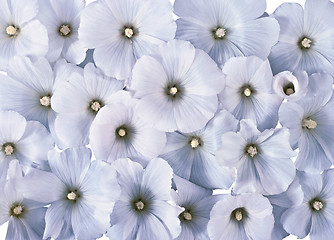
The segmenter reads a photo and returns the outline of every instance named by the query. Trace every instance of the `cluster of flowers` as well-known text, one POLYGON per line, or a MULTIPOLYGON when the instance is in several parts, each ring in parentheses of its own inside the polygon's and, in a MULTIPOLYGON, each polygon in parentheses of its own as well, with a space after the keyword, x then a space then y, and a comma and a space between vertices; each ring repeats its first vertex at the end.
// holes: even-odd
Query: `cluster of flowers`
POLYGON ((0 225, 9 221, 6 240, 71 239, 96 239, 105 234, 111 239, 166 240, 170 239, 255 240, 282 239, 290 234, 303 238, 309 234, 312 240, 330 240, 334 233, 334 170, 330 169, 334 160, 334 99, 332 90, 334 70, 334 4, 329 0, 307 0, 303 9, 298 3, 284 3, 269 17, 265 12, 266 0, 176 0, 173 7, 168 0, 98 0, 87 5, 81 0, 0 0, 0 68, 7 74, 0 74, 0 225), (229 190, 229 194, 212 194, 215 189, 229 190), (174 21, 173 10, 178 19, 174 21))

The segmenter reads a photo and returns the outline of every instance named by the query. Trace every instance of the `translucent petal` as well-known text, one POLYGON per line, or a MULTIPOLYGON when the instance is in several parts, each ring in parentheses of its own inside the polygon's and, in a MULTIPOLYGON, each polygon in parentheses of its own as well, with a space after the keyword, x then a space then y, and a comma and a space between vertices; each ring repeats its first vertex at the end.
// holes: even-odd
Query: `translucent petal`
POLYGON ((46 213, 45 218, 46 226, 44 234, 43 239, 46 239, 50 237, 55 238, 61 238, 61 235, 71 235, 72 230, 71 221, 71 213, 72 211, 71 206, 67 200, 61 200, 53 203, 48 209, 46 213))
POLYGON ((281 221, 285 230, 289 233, 296 235, 300 238, 305 238, 310 231, 311 227, 311 211, 308 203, 303 203, 302 205, 288 209, 282 214, 281 221))
POLYGON ((38 170, 32 170, 24 177, 23 186, 23 193, 26 198, 37 201, 45 203, 50 203, 58 200, 64 198, 66 187, 63 182, 60 181, 55 175, 51 173, 38 170), (49 187, 52 186, 52 188, 49 187))
POLYGON ((283 3, 277 8, 273 14, 273 17, 279 22, 280 26, 280 33, 279 40, 280 42, 289 43, 295 45, 298 40, 302 37, 304 29, 304 12, 303 8, 300 4, 296 3, 283 3))
POLYGON ((239 49, 246 56, 256 55, 263 59, 267 58, 269 54, 271 49, 277 42, 279 34, 279 25, 275 19, 271 18, 258 18, 260 19, 251 20, 238 25, 232 27, 227 30, 229 30, 227 38, 236 45, 239 49))
POLYGON ((21 220, 25 226, 31 240, 32 239, 41 239, 43 236, 44 231, 45 227, 45 219, 44 221, 46 210, 48 209, 43 207, 44 208, 30 209, 24 213, 24 218, 21 220))
POLYGON ((11 218, 9 221, 6 237, 6 239, 12 239, 23 240, 30 239, 26 228, 21 220, 16 218, 11 218))
POLYGON ((1 143, 3 144, 7 142, 12 142, 16 143, 19 139, 21 139, 26 129, 26 124, 27 126, 26 120, 19 114, 13 111, 2 111, 0 115, 0 126, 1 124, 0 133, 1 143))
POLYGON ((85 147, 81 147, 79 148, 69 148, 59 153, 59 152, 55 150, 49 151, 48 156, 49 161, 52 172, 59 178, 62 182, 70 187, 78 187, 84 178, 88 170, 90 164, 91 156, 91 150, 85 147))
POLYGON ((150 161, 145 170, 142 181, 141 185, 141 189, 145 191, 147 189, 149 189, 152 193, 153 194, 155 199, 164 200, 168 201, 170 198, 171 181, 173 172, 172 169, 166 161, 160 158, 155 158, 150 161))

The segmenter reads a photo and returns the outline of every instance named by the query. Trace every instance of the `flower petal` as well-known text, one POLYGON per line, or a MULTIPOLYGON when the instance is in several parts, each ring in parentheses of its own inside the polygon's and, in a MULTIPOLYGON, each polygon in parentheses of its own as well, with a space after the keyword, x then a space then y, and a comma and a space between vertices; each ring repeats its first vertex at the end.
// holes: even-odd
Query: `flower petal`
POLYGON ((300 238, 305 238, 310 231, 311 227, 311 211, 308 203, 303 203, 302 205, 288 209, 282 214, 281 221, 285 230, 289 233, 296 235, 300 238))

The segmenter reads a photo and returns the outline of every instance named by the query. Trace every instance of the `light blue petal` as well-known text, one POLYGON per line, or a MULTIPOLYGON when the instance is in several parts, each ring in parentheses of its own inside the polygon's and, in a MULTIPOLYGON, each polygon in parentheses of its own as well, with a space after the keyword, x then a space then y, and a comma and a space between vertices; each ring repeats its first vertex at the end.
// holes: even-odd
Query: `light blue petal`
POLYGON ((310 231, 311 227, 311 211, 309 205, 309 203, 303 203, 302 205, 295 207, 287 209, 282 215, 281 218, 281 222, 284 228, 287 232, 295 235, 299 237, 299 238, 303 238, 307 236, 307 235, 310 231))
POLYGON ((235 175, 234 177, 235 172, 234 169, 229 168, 220 166, 216 160, 215 156, 209 153, 199 150, 195 152, 193 161, 191 174, 189 180, 199 185, 210 189, 215 188, 227 189, 231 186, 234 181, 235 175))
POLYGON ((39 122, 35 121, 28 121, 26 127, 25 132, 21 139, 16 143, 18 149, 17 153, 17 157, 19 160, 32 163, 32 162, 37 163, 43 163, 43 161, 47 160, 47 154, 49 150, 53 149, 54 145, 54 142, 50 134, 46 128, 39 122))
POLYGON ((21 220, 16 218, 12 217, 9 222, 6 236, 6 240, 11 240, 13 239, 18 240, 25 240, 30 239, 29 235, 26 228, 21 220))
POLYGON ((269 200, 274 207, 278 206, 282 208, 289 208, 291 207, 300 205, 302 203, 304 196, 301 186, 299 183, 298 177, 297 175, 292 183, 291 183, 286 191, 280 194, 267 196, 269 200))
POLYGON ((275 19, 271 18, 260 18, 258 19, 254 19, 232 27, 228 29, 229 31, 227 37, 228 41, 229 40, 238 47, 240 51, 242 51, 244 56, 250 56, 255 55, 263 59, 267 58, 269 54, 271 49, 277 42, 279 34, 279 24, 275 19))
MULTIPOLYGON (((329 214, 313 214, 312 217, 312 224, 310 234, 310 238, 313 239, 318 239, 329 240, 333 238, 333 231, 334 227, 333 216, 333 212, 334 208, 332 206, 331 208, 331 213, 329 214)), ((333 202, 329 203, 333 205, 333 202)))
POLYGON ((0 133, 1 143, 3 144, 7 142, 16 142, 20 139, 21 139, 26 129, 26 125, 27 125, 26 121, 23 116, 22 116, 16 112, 12 111, 1 111, 0 118, 0 126, 1 124, 0 133))
POLYGON ((191 182, 179 177, 175 175, 173 179, 176 185, 178 191, 179 199, 180 203, 178 204, 196 202, 208 196, 212 196, 212 191, 199 186, 191 182))
POLYGON ((71 222, 71 217, 72 207, 68 201, 66 200, 61 200, 53 203, 48 209, 46 213, 45 218, 46 226, 44 234, 43 239, 46 239, 50 237, 57 239, 59 236, 59 239, 67 239, 64 237, 68 237, 74 234, 73 233, 71 222))
POLYGON ((230 216, 224 216, 220 217, 211 217, 208 224, 208 234, 210 238, 210 239, 214 240, 235 239, 248 239, 248 238, 242 225, 240 225, 230 220, 230 216))
POLYGON ((215 95, 219 93, 224 89, 225 85, 225 76, 217 66, 207 54, 203 51, 197 49, 195 53, 195 57, 189 69, 186 73, 184 77, 184 86, 187 90, 186 91, 190 94, 194 94, 202 96, 208 96, 215 95), (207 81, 203 81, 204 78, 207 81), (210 77, 207 76, 210 75, 210 77))
POLYGON ((74 234, 77 239, 95 239, 101 237, 106 231, 109 226, 109 216, 110 212, 107 210, 102 212, 95 209, 96 207, 93 202, 86 201, 83 199, 73 207, 71 218, 72 226, 74 234))
POLYGON ((280 108, 279 111, 279 120, 283 127, 285 127, 289 129, 290 135, 290 144, 293 149, 297 148, 298 145, 297 145, 300 138, 302 134, 301 122, 302 122, 304 116, 304 112, 303 108, 299 105, 293 102, 289 102, 287 103, 283 103, 280 108))
POLYGON ((263 190, 259 173, 253 160, 249 157, 245 157, 243 160, 243 164, 237 169, 237 176, 235 184, 233 188, 233 192, 238 194, 242 193, 257 192, 262 192, 263 190))
POLYGON ((204 132, 203 138, 203 142, 209 141, 210 141, 209 143, 211 144, 206 144, 205 149, 208 149, 209 152, 214 154, 217 149, 217 148, 221 146, 221 136, 225 133, 229 131, 237 132, 238 124, 239 123, 231 113, 225 110, 221 110, 221 111, 217 113, 213 119, 208 123, 204 132), (215 139, 211 143, 211 139, 215 139))
POLYGON ((63 182, 61 182, 57 176, 49 172, 40 171, 40 170, 31 169, 28 174, 24 177, 23 186, 22 190, 25 197, 29 199, 45 203, 47 204, 58 200, 65 197, 66 187, 63 182), (49 187, 52 186, 52 188, 49 187))
POLYGON ((265 216, 261 216, 260 218, 254 218, 250 215, 249 220, 246 219, 244 224, 245 232, 249 239, 256 239, 263 240, 270 239, 272 231, 274 224, 274 218, 271 212, 270 210, 270 213, 265 216))
POLYGON ((163 200, 167 201, 170 200, 171 180, 173 175, 173 171, 169 164, 164 160, 160 158, 153 158, 149 163, 146 168, 142 178, 141 187, 142 191, 150 190, 152 193, 155 199, 163 200))
POLYGON ((174 115, 177 125, 177 129, 182 132, 187 133, 199 130, 203 128, 207 123, 214 115, 217 110, 218 106, 218 99, 216 95, 208 96, 202 96, 191 94, 187 95, 184 95, 180 101, 174 105, 174 115), (191 121, 188 120, 191 119, 191 121))
POLYGON ((332 169, 328 169, 330 170, 325 170, 322 174, 322 181, 323 185, 322 187, 321 194, 322 198, 327 199, 325 198, 330 198, 334 197, 334 179, 333 181, 334 175, 334 170, 332 169))
POLYGON ((194 161, 193 154, 193 153, 188 145, 183 147, 160 155, 160 157, 168 161, 168 162, 173 169, 174 173, 183 178, 188 179, 190 178, 192 169, 193 162, 194 161))
POLYGON ((78 187, 83 180, 87 172, 90 165, 91 157, 91 150, 85 147, 81 147, 79 148, 69 148, 59 153, 59 152, 55 150, 49 151, 48 156, 49 161, 52 172, 65 184, 69 187, 78 187))
MULTIPOLYGON (((133 53, 133 49, 131 44, 126 40, 121 38, 113 42, 109 45, 104 47, 99 48, 95 48, 94 55, 95 63, 97 67, 101 68, 106 75, 117 78, 122 80, 126 79, 130 77, 131 71, 134 65, 136 60, 133 53), (113 66, 119 66, 116 68, 113 66)), ((89 46, 92 47, 94 46, 89 46)))
MULTIPOLYGON (((279 42, 274 46, 272 47, 271 52, 268 58, 270 62, 273 73, 275 75, 280 72, 285 71, 295 71, 299 62, 300 61, 302 57, 302 53, 297 44, 293 44, 284 42, 279 42)), ((299 69, 302 70, 308 70, 306 69, 299 69)))
POLYGON ((118 174, 118 181, 121 187, 122 193, 122 198, 123 200, 125 196, 125 200, 130 200, 132 196, 139 192, 139 187, 137 187, 141 184, 143 176, 143 167, 138 163, 134 162, 129 159, 125 159, 120 158, 122 159, 118 159, 112 163, 112 165, 116 170, 118 174))
POLYGON ((224 64, 231 58, 244 56, 244 55, 240 49, 232 42, 227 39, 225 40, 227 41, 215 41, 213 46, 209 52, 208 53, 212 59, 214 59, 217 64, 220 68, 223 68, 224 64))
POLYGON ((219 164, 219 165, 223 166, 232 167, 237 167, 241 165, 243 163, 244 159, 243 160, 244 154, 244 148, 246 147, 247 143, 241 135, 240 133, 230 132, 228 132, 223 134, 221 138, 222 142, 221 146, 216 152, 216 159, 219 164))
MULTIPOLYGON (((91 164, 80 186, 80 190, 85 198, 88 202, 88 204, 94 203, 96 216, 100 216, 101 220, 107 216, 109 216, 109 212, 111 212, 113 208, 114 202, 118 200, 121 190, 117 180, 117 174, 114 168, 107 163, 99 160, 94 160, 91 164)), ((106 220, 107 222, 110 220, 106 220)))
POLYGON ((299 148, 299 153, 296 160, 295 164, 297 169, 301 171, 304 171, 312 173, 318 173, 323 170, 330 168, 332 164, 332 159, 329 158, 328 154, 326 154, 326 149, 323 148, 319 141, 316 137, 316 135, 306 130, 302 135, 298 144, 299 148))
POLYGON ((63 149, 69 147, 77 147, 87 145, 89 142, 89 130, 92 122, 95 117, 85 112, 84 113, 64 114, 58 114, 55 121, 55 131, 61 143, 63 149))
POLYGON ((300 4, 296 3, 283 3, 277 8, 273 14, 273 17, 279 22, 280 26, 280 32, 279 41, 282 42, 286 43, 295 44, 300 38, 303 34, 304 26, 304 12, 303 8, 300 4))
POLYGON ((182 225, 182 230, 180 234, 177 238, 174 239, 177 240, 191 240, 195 239, 194 236, 194 235, 191 229, 189 229, 191 228, 185 225, 182 225))
MULTIPOLYGON (((257 126, 254 122, 249 119, 244 119, 240 121, 240 131, 239 129, 240 134, 247 143, 251 143, 256 141, 258 137, 259 134, 260 136, 260 132, 257 127, 257 126)), ((245 144, 244 147, 246 146, 245 144)))
POLYGON ((333 23, 332 23, 334 19, 332 13, 334 10, 334 6, 332 2, 328 0, 325 0, 320 2, 312 0, 308 0, 310 1, 305 2, 305 31, 309 34, 313 36, 316 36, 325 31, 331 28, 333 28, 333 23))
POLYGON ((153 201, 151 207, 152 205, 152 209, 151 213, 155 215, 164 225, 173 239, 177 237, 180 234, 181 230, 180 221, 178 216, 182 213, 184 209, 180 207, 176 206, 172 206, 172 205, 166 202, 162 201, 153 201))
POLYGON ((297 175, 303 191, 304 193, 304 202, 312 200, 320 194, 322 187, 323 183, 322 182, 322 178, 320 174, 313 174, 297 171, 297 175))
MULTIPOLYGON (((177 28, 175 39, 189 40, 194 46, 203 50, 208 53, 209 53, 210 49, 213 47, 215 42, 211 32, 210 29, 205 26, 202 26, 202 25, 192 21, 188 21, 182 18, 180 18, 176 20, 177 28)), ((176 1, 176 2, 174 7, 176 11, 177 9, 176 5, 182 1, 176 1)), ((192 3, 188 3, 186 4, 190 4, 192 3)))
POLYGON ((273 213, 274 219, 275 221, 273 230, 271 235, 271 239, 274 240, 281 240, 288 236, 289 234, 284 230, 283 226, 280 221, 281 216, 282 214, 286 209, 287 208, 283 208, 276 205, 273 205, 273 213))
POLYGON ((44 219, 47 208, 39 208, 35 209, 30 209, 24 213, 24 217, 21 220, 25 226, 27 231, 30 238, 31 239, 42 239, 45 227, 45 221, 44 219))
MULTIPOLYGON (((154 215, 153 214, 149 214, 144 217, 146 218, 142 218, 142 222, 140 223, 136 237, 136 239, 151 239, 149 238, 155 239, 168 240, 173 238, 171 234, 165 226, 161 220, 154 215)), ((181 227, 180 230, 181 232, 181 227)))

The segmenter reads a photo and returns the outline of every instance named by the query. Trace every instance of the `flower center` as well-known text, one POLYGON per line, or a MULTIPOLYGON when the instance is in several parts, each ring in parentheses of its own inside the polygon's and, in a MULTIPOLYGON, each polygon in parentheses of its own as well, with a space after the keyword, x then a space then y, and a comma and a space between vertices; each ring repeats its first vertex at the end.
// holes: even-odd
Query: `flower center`
POLYGON ((303 48, 308 49, 311 47, 312 42, 309 38, 305 37, 304 36, 303 41, 302 39, 300 43, 303 48))
POLYGON ((302 127, 304 128, 311 129, 315 129, 317 126, 317 124, 314 120, 310 119, 303 119, 302 123, 302 127))
POLYGON ((216 38, 223 39, 226 34, 226 29, 218 27, 215 32, 215 34, 216 38))
POLYGON ((61 35, 65 37, 71 34, 72 31, 70 25, 68 24, 63 24, 59 27, 59 31, 61 35))
POLYGON ((178 91, 177 87, 173 86, 175 87, 171 87, 169 91, 170 95, 176 96, 174 95, 176 95, 178 91))
POLYGON ((90 106, 90 107, 93 111, 98 112, 101 108, 101 104, 97 101, 93 101, 90 106))
POLYGON ((5 155, 9 156, 13 154, 15 149, 13 145, 9 143, 3 145, 3 150, 5 154, 5 155))
POLYGON ((253 158, 258 152, 256 147, 254 146, 249 146, 247 150, 248 155, 252 157, 253 158))
POLYGON ((128 28, 128 27, 124 29, 124 35, 129 38, 129 39, 133 37, 134 33, 133 29, 132 28, 128 28))
POLYGON ((118 135, 121 137, 123 137, 127 134, 125 129, 121 128, 118 130, 118 135))
POLYGON ((252 92, 249 88, 246 88, 243 92, 246 97, 247 97, 251 96, 252 92))
POLYGON ((145 206, 145 205, 140 199, 139 201, 135 203, 136 209, 139 211, 143 210, 145 206))
POLYGON ((76 193, 72 191, 73 192, 71 192, 67 194, 67 199, 70 200, 75 201, 77 198, 77 194, 76 193))
POLYGON ((41 100, 39 100, 41 105, 47 107, 49 107, 51 104, 51 100, 50 96, 43 96, 43 97, 39 99, 41 100))
POLYGON ((192 216, 190 212, 186 211, 183 213, 183 215, 184 219, 188 221, 191 221, 192 220, 192 216))
POLYGON ((284 93, 288 96, 295 93, 295 91, 294 84, 291 82, 289 83, 283 87, 284 93))
POLYGON ((13 26, 11 25, 6 28, 6 33, 11 36, 15 35, 17 33, 17 29, 13 26))
POLYGON ((13 213, 18 216, 19 215, 22 213, 23 209, 21 205, 18 205, 20 206, 16 206, 13 210, 13 213))
POLYGON ((312 205, 313 209, 317 210, 315 211, 320 211, 323 207, 323 203, 322 202, 317 200, 318 201, 314 201, 312 205))
POLYGON ((241 211, 239 210, 237 210, 234 215, 234 216, 237 221, 241 221, 243 219, 243 215, 241 211))
POLYGON ((200 147, 200 142, 199 138, 196 137, 192 138, 192 139, 190 143, 191 147, 194 149, 198 147, 199 145, 200 147))

